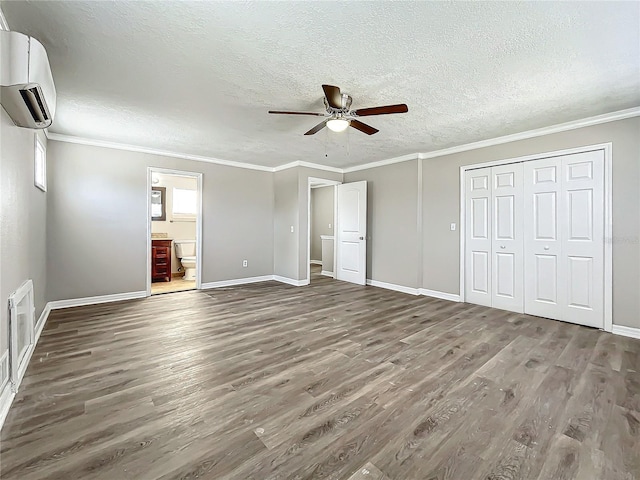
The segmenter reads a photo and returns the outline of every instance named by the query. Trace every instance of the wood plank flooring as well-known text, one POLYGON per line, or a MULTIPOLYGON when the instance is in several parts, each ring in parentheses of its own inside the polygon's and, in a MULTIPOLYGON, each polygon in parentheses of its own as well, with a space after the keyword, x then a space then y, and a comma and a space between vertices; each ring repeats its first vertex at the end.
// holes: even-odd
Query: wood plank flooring
POLYGON ((346 284, 315 275, 311 286, 298 288, 270 282, 212 290, 159 295, 147 299, 53 311, 1 434, 0 477, 7 480, 64 479, 148 480, 163 479, 340 479, 359 480, 640 479, 640 341, 564 323, 471 305, 346 284))

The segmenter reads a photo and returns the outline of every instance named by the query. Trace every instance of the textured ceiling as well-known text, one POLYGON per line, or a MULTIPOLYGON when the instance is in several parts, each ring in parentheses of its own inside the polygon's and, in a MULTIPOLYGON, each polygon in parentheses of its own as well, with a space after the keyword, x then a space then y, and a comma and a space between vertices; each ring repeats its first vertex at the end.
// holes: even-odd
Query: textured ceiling
POLYGON ((297 160, 345 167, 417 152, 426 152, 587 117, 640 105, 640 2, 631 2, 259 2, 31 2, 4 2, 0 3, 11 28, 37 37, 47 48, 59 96, 53 132, 268 166, 275 166, 297 160), (319 121, 318 117, 268 116, 269 108, 323 111, 321 83, 335 84, 353 96, 353 108, 405 102, 410 113, 366 118, 367 122, 381 131, 370 137, 350 128, 348 135, 324 131, 312 137, 302 135, 319 121))

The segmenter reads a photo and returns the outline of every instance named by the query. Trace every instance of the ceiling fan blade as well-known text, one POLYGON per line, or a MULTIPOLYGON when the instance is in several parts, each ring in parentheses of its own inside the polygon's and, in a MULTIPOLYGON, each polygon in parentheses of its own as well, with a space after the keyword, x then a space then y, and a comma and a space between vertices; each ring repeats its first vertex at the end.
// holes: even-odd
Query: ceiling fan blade
POLYGON ((325 127, 326 125, 327 120, 325 120, 311 129, 312 130, 307 131, 304 135, 312 135, 316 133, 325 127))
POLYGON ((350 122, 350 126, 368 135, 372 135, 378 132, 379 130, 355 119, 351 119, 350 122))
POLYGON ((342 107, 342 96, 340 90, 340 88, 335 86, 323 84, 322 87, 326 98, 329 105, 334 108, 341 109, 342 107))
POLYGON ((279 114, 300 115, 321 116, 325 116, 325 114, 323 113, 307 112, 303 112, 283 111, 268 111, 269 114, 279 114))
POLYGON ((355 110, 353 113, 359 116, 366 116, 387 114, 404 113, 408 112, 408 106, 405 104, 397 104, 395 105, 381 106, 377 107, 367 108, 355 110))

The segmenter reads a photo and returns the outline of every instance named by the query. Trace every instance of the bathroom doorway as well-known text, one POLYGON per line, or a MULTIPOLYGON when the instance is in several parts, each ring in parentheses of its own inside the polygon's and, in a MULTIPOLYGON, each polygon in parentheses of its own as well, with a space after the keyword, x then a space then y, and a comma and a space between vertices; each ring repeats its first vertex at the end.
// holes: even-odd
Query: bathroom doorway
POLYGON ((147 223, 147 296, 193 290, 201 288, 201 265, 202 251, 201 244, 202 222, 202 174, 198 173, 153 167, 149 167, 147 185, 148 202, 147 223))
POLYGON ((308 218, 307 283, 311 283, 321 281, 323 277, 335 278, 335 254, 335 238, 334 233, 336 213, 336 187, 340 182, 317 178, 309 177, 308 182, 308 218))

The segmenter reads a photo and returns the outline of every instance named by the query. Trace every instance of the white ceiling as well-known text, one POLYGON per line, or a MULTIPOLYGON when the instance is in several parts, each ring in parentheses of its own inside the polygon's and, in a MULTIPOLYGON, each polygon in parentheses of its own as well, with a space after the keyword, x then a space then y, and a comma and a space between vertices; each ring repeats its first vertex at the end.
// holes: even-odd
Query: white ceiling
POLYGON ((346 167, 416 152, 425 152, 551 125, 640 105, 640 2, 347 2, 23 2, 1 2, 10 27, 38 38, 47 48, 59 96, 57 116, 52 132, 267 166, 303 161, 346 167), (381 131, 370 137, 350 128, 348 135, 324 131, 310 137, 302 134, 321 120, 317 117, 268 116, 267 109, 323 111, 321 83, 335 84, 353 96, 353 108, 407 102, 410 113, 362 119, 381 131))

